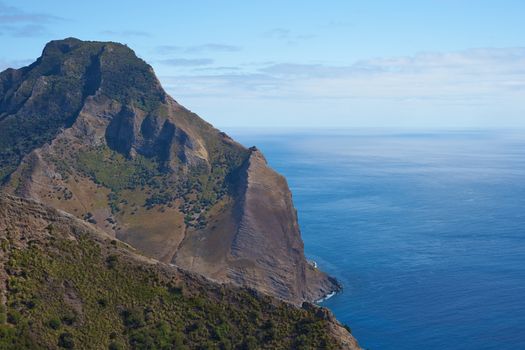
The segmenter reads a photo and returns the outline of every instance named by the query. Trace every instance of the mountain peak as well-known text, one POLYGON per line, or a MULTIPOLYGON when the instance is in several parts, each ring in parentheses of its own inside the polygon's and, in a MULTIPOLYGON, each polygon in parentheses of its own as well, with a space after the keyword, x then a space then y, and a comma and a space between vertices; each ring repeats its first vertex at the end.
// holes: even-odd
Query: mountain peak
POLYGON ((117 42, 107 41, 108 42, 100 41, 87 41, 81 40, 77 38, 72 37, 68 37, 63 39, 53 40, 46 44, 43 50, 43 56, 46 56, 50 54, 54 54, 58 53, 62 54, 66 54, 77 49, 82 48, 90 47, 91 48, 99 48, 103 47, 108 46, 120 47, 125 49, 135 56, 134 51, 126 45, 117 42))
POLYGON ((84 42, 76 38, 71 37, 63 39, 51 41, 46 44, 43 51, 43 56, 46 56, 52 53, 56 52, 60 52, 64 54, 68 52, 81 45, 84 42))
POLYGON ((84 41, 74 38, 66 38, 66 39, 50 41, 45 47, 41 56, 34 65, 36 69, 35 75, 39 74, 55 76, 66 76, 70 79, 74 77, 91 81, 91 83, 98 82, 99 86, 92 86, 87 95, 94 94, 99 87, 109 98, 114 99, 124 104, 131 104, 146 110, 151 110, 157 107, 159 103, 165 100, 166 95, 151 66, 137 56, 134 51, 124 44, 114 42, 84 41))
POLYGON ((24 69, 0 72, 0 179, 2 190, 25 198, 34 199, 88 221, 107 234, 127 242, 148 256, 204 275, 217 281, 244 285, 297 304, 305 300, 316 300, 339 288, 336 282, 307 264, 292 197, 285 179, 269 167, 262 153, 257 148, 247 149, 178 103, 165 93, 152 68, 125 45, 109 42, 82 41, 73 37, 48 43, 37 61, 24 69))

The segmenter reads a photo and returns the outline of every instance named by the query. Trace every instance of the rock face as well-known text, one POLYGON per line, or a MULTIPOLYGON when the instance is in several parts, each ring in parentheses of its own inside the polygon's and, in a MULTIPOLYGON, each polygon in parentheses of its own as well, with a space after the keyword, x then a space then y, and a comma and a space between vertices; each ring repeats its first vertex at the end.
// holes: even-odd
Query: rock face
POLYGON ((83 219, 110 235, 126 242, 151 257, 204 275, 216 281, 237 283, 296 304, 317 299, 340 288, 336 281, 307 263, 291 195, 285 179, 270 168, 259 150, 245 148, 179 104, 165 93, 150 67, 123 44, 103 42, 86 42, 72 38, 48 43, 38 60, 30 66, 0 73, 0 176, 2 191, 39 201, 83 219))
POLYGON ((246 288, 215 283, 201 276, 140 255, 135 249, 80 219, 37 202, 0 193, 0 348, 5 350, 71 348, 94 349, 200 349, 204 348, 231 349, 359 349, 355 340, 347 330, 335 320, 328 310, 306 303, 300 308, 246 288))

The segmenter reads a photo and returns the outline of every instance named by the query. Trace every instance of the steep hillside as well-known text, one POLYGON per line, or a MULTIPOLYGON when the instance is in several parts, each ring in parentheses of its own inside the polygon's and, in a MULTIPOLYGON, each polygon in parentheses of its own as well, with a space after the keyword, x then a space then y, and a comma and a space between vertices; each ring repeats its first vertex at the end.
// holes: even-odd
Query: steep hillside
POLYGON ((103 42, 86 42, 72 38, 48 43, 41 57, 30 66, 16 70, 10 69, 0 73, 0 176, 2 191, 37 200, 86 220, 110 235, 128 243, 150 257, 194 271, 220 282, 235 282, 298 304, 305 300, 315 300, 340 288, 337 282, 306 262, 292 198, 285 179, 269 168, 262 154, 255 149, 246 149, 179 104, 164 92, 151 68, 123 44, 103 42))
POLYGON ((36 202, 0 194, 0 349, 13 349, 199 349, 358 349, 355 340, 326 310, 309 304, 299 308, 251 290, 228 285, 217 284, 197 275, 137 254, 133 248, 85 222, 36 202))

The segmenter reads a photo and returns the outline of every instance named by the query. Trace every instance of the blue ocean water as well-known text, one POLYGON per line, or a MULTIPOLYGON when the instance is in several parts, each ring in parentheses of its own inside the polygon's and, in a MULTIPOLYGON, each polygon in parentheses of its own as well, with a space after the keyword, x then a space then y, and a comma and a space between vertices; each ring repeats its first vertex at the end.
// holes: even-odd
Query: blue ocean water
POLYGON ((287 177, 298 212, 307 256, 317 261, 320 267, 344 283, 344 292, 323 303, 343 322, 349 325, 362 346, 368 349, 448 349, 525 349, 525 133, 505 131, 404 132, 397 130, 358 130, 289 132, 241 130, 230 130, 230 134, 246 146, 257 145, 265 154, 271 166, 287 177))

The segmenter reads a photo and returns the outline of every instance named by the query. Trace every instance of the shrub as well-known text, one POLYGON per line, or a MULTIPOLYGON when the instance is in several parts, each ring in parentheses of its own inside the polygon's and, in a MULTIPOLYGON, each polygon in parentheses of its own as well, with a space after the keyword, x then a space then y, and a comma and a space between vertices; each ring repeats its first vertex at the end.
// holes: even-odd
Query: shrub
POLYGON ((344 324, 343 323, 343 327, 350 333, 352 333, 352 331, 350 327, 348 325, 344 324))
POLYGON ((252 336, 247 336, 244 341, 242 345, 242 349, 245 350, 254 350, 258 348, 258 342, 256 338, 252 336))
POLYGON ((66 325, 73 325, 75 323, 76 319, 76 315, 72 314, 68 314, 62 317, 62 323, 66 325))
POLYGON ((118 261, 118 257, 115 255, 111 255, 106 258, 106 263, 108 268, 112 269, 116 267, 118 261))
POLYGON ((125 349, 125 347, 121 342, 117 341, 114 341, 109 344, 108 350, 121 350, 125 349))
POLYGON ((5 306, 0 304, 0 325, 5 324, 7 321, 7 317, 6 310, 5 306))
POLYGON ((10 311, 7 316, 7 321, 12 324, 15 325, 19 323, 21 318, 21 316, 19 312, 15 310, 10 310, 10 311))
POLYGON ((60 335, 58 343, 59 346, 68 349, 73 349, 74 347, 74 343, 73 336, 72 334, 68 332, 65 332, 60 335))
POLYGON ((124 324, 127 328, 136 329, 144 326, 144 317, 142 313, 138 310, 125 310, 122 312, 122 316, 124 324))
POLYGON ((48 326, 51 328, 56 330, 60 328, 61 323, 59 319, 55 318, 53 318, 48 321, 48 326))

